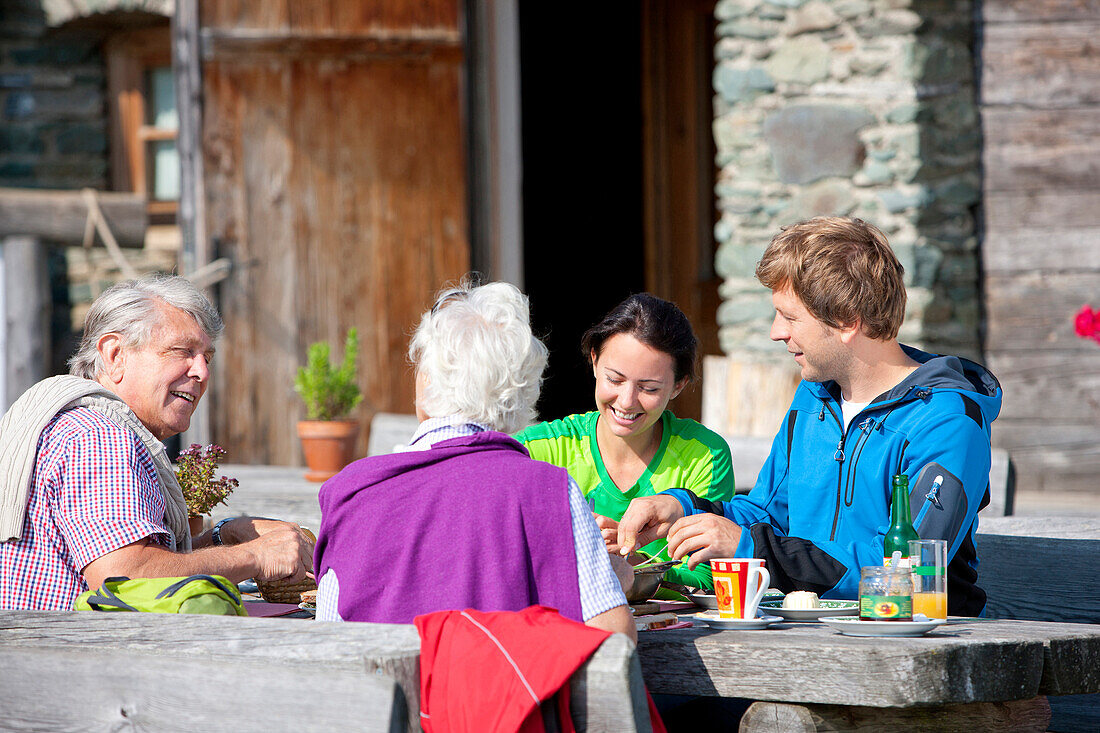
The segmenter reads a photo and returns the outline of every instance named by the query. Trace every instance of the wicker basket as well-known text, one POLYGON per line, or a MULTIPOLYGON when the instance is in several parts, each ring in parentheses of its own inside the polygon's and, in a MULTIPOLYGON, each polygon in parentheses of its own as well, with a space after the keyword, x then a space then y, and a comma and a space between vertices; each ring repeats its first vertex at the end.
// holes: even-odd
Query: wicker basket
POLYGON ((256 581, 261 598, 270 603, 292 603, 297 604, 301 602, 300 594, 305 591, 314 590, 318 587, 314 580, 307 578, 297 582, 279 581, 256 581))

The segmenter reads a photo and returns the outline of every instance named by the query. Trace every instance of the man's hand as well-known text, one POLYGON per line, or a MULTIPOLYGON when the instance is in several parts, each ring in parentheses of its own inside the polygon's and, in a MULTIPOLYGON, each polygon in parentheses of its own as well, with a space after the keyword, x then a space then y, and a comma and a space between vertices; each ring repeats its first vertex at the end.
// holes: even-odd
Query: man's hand
MULTIPOLYGON (((259 517, 247 517, 243 516, 235 518, 222 526, 221 537, 224 544, 229 545, 241 544, 254 540, 267 533, 289 529, 303 533, 307 531, 295 523, 259 517)), ((315 541, 311 533, 301 535, 310 541, 315 541)))
POLYGON ((727 557, 734 557, 740 540, 742 528, 731 520, 712 514, 702 514, 682 518, 675 522, 667 534, 669 552, 672 559, 679 560, 690 554, 689 569, 694 570, 700 562, 714 558, 727 557))
POLYGON ((617 551, 624 556, 639 547, 666 536, 675 521, 683 517, 683 508, 673 496, 659 495, 644 497, 633 499, 618 524, 617 533, 617 551))
POLYGON ((263 527, 264 531, 257 537, 239 546, 243 550, 247 550, 254 558, 258 571, 254 578, 264 581, 287 580, 294 583, 306 577, 312 570, 312 558, 314 545, 302 532, 301 528, 296 525, 280 522, 283 527, 263 527))

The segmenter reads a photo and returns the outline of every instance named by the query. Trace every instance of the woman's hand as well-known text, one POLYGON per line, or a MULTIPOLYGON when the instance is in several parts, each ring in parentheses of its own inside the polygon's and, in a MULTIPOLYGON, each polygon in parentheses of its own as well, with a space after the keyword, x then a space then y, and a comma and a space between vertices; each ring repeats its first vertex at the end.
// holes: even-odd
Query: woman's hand
POLYGON ((632 567, 624 556, 619 555, 617 551, 609 553, 610 560, 614 572, 621 585, 624 595, 628 595, 633 587, 634 579, 634 572, 632 567))
POLYGON ((597 525, 600 531, 606 547, 609 552, 617 553, 619 549, 618 542, 618 522, 608 517, 599 514, 593 513, 597 525))

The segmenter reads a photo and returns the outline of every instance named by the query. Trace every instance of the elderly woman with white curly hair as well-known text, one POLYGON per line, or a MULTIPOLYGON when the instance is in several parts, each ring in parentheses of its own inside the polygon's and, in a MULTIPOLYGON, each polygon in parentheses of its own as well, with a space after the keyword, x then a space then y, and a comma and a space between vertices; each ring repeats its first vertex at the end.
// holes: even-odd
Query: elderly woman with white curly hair
POLYGON ((576 484, 563 469, 530 459, 525 449, 509 435, 532 422, 547 357, 546 347, 531 333, 527 298, 506 282, 463 286, 443 290, 430 310, 424 313, 410 344, 409 355, 416 368, 416 413, 421 422, 407 451, 359 460, 328 481, 320 492, 322 519, 314 560, 319 582, 317 619, 409 623, 415 616, 441 610, 472 608, 483 611, 517 611, 536 604, 557 608, 564 616, 600 628, 636 636, 633 620, 600 533, 576 484))

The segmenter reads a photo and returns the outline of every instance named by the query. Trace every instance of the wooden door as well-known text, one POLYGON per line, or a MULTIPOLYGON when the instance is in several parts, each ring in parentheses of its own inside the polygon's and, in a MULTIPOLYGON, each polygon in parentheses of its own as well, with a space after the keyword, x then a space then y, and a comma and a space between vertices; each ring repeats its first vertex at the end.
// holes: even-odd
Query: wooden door
MULTIPOLYGON (((234 270, 218 291, 227 329, 215 361, 211 408, 213 438, 229 450, 230 461, 300 465, 295 423, 305 413, 291 383, 310 342, 325 339, 338 349, 347 327, 357 326, 361 337, 360 380, 366 399, 356 415, 365 424, 374 411, 413 412, 413 380, 405 358, 408 336, 438 287, 468 270, 465 141, 462 116, 464 46, 459 0, 364 2, 349 0, 262 3, 209 0, 199 6, 203 63, 203 149, 206 219, 215 256, 230 257, 234 270)), ((366 430, 360 436, 360 454, 365 454, 366 430)))
MULTIPOLYGON (((676 303, 690 319, 699 341, 699 355, 719 354, 717 315, 719 278, 714 270, 714 158, 712 92, 711 80, 714 66, 714 0, 645 0, 642 6, 642 57, 645 277, 647 291, 676 303)), ((702 390, 698 382, 684 391, 672 406, 678 416, 700 419, 702 390)))

